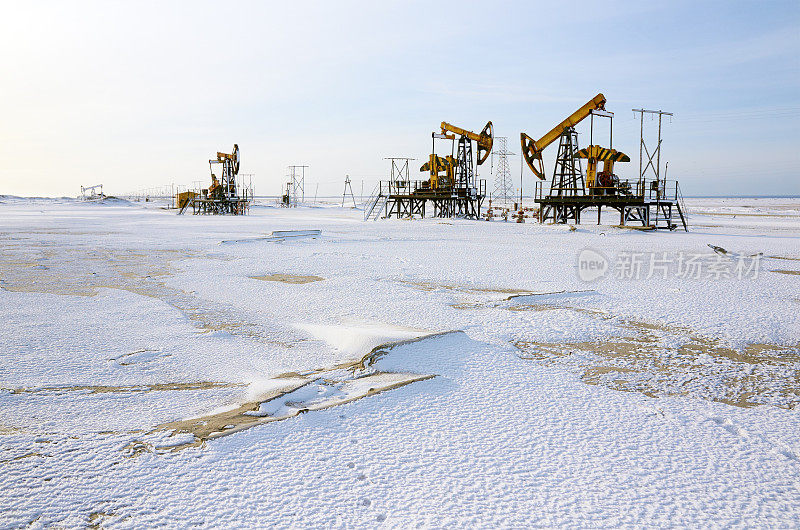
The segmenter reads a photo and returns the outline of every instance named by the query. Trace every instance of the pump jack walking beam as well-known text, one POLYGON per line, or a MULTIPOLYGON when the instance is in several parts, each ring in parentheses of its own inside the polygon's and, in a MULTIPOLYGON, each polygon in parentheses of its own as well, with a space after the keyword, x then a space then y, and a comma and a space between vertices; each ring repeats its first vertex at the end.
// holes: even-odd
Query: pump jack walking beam
POLYGON ((604 95, 600 93, 564 120, 538 140, 535 140, 523 132, 521 135, 521 143, 523 156, 528 166, 535 175, 541 180, 545 179, 542 157, 542 151, 548 146, 560 137, 566 127, 573 127, 590 115, 593 110, 604 110, 606 99, 604 95))
POLYGON ((472 141, 475 141, 478 149, 477 154, 477 164, 480 165, 484 163, 490 154, 493 144, 493 126, 490 120, 480 134, 452 125, 446 122, 441 122, 441 130, 443 135, 449 132, 461 136, 465 137, 472 141))

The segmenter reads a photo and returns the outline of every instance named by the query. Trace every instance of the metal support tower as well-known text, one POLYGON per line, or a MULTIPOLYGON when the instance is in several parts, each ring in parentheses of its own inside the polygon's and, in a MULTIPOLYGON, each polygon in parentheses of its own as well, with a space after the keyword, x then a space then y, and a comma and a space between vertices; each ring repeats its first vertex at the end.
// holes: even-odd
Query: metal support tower
POLYGON ((639 185, 642 186, 645 180, 648 169, 651 169, 657 183, 661 182, 660 175, 660 158, 662 139, 661 135, 662 125, 662 116, 673 116, 673 113, 667 112, 660 110, 647 110, 643 109, 632 109, 633 113, 640 113, 640 142, 639 185), (654 151, 650 153, 644 140, 643 131, 643 119, 645 114, 649 114, 658 115, 658 136, 657 145, 654 151), (643 165, 643 154, 647 154, 647 163, 643 165), (655 157, 655 164, 652 162, 655 157))
POLYGON ((495 184, 493 196, 492 195, 493 202, 505 205, 513 202, 515 198, 514 195, 515 192, 513 187, 510 168, 508 161, 508 156, 515 154, 507 150, 507 137, 495 137, 492 153, 492 167, 495 173, 495 184), (497 164, 495 168, 495 155, 497 155, 497 164))
POLYGON ((581 165, 580 160, 575 158, 575 154, 579 151, 577 133, 573 127, 566 127, 560 138, 558 152, 555 163, 550 193, 551 196, 574 196, 583 195, 585 190, 584 178, 581 165))
POLYGON ((560 137, 558 152, 555 163, 548 202, 542 204, 540 211, 540 221, 544 221, 551 217, 554 223, 565 223, 571 219, 579 223, 581 206, 571 200, 585 195, 585 184, 580 159, 575 158, 575 154, 579 151, 577 133, 573 127, 566 127, 560 137))
POLYGON ((383 159, 391 161, 391 166, 389 184, 389 189, 390 193, 408 193, 410 188, 409 162, 415 160, 414 158, 402 157, 387 157, 383 159))
POLYGON ((295 206, 298 204, 298 194, 302 197, 300 202, 304 202, 304 178, 305 168, 310 167, 306 165, 290 165, 288 168, 288 175, 287 175, 289 191, 291 191, 292 201, 295 206))
POLYGON ((353 208, 357 207, 355 199, 353 193, 352 189, 351 182, 349 175, 346 175, 342 200, 342 207, 344 207, 345 200, 348 193, 349 188, 349 193, 353 202, 353 208))
POLYGON ((468 189, 473 188, 475 180, 472 147, 472 141, 464 136, 461 136, 458 141, 458 148, 454 178, 454 188, 468 189))
POLYGON ((245 174, 240 174, 238 175, 240 186, 245 196, 248 196, 252 199, 254 196, 253 177, 256 175, 253 173, 247 173, 245 174))

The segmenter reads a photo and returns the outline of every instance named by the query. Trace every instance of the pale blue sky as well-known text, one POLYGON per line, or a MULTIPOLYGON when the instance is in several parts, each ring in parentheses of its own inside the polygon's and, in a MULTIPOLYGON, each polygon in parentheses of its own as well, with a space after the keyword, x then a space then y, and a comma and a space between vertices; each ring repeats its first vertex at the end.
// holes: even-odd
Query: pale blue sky
MULTIPOLYGON (((628 153, 635 162, 617 167, 622 176, 634 178, 638 167, 638 123, 629 109, 642 106, 676 113, 664 126, 663 160, 670 161, 669 178, 678 178, 687 195, 800 194, 800 60, 800 2, 387 2, 283 2, 279 3, 135 2, 12 3, 5 6, 1 22, 0 153, 4 161, 0 182, 0 194, 37 195, 76 195, 81 184, 104 183, 109 194, 173 183, 187 184, 208 178, 207 158, 237 142, 243 152, 242 172, 254 173, 258 194, 278 194, 289 164, 309 164, 308 186, 320 183, 319 194, 340 194, 345 173, 351 175, 357 192, 362 178, 370 185, 388 172, 386 156, 428 157, 431 131, 443 120, 478 131, 491 118, 497 135, 509 136, 509 149, 519 154, 519 131, 538 137, 600 91, 616 114, 614 147, 628 153)), ((555 145, 545 152, 546 171, 551 172, 555 145)), ((519 157, 512 157, 512 172, 519 179, 519 157)), ((534 179, 526 168, 525 181, 529 191, 534 179)), ((481 167, 481 176, 490 179, 488 165, 481 167)))

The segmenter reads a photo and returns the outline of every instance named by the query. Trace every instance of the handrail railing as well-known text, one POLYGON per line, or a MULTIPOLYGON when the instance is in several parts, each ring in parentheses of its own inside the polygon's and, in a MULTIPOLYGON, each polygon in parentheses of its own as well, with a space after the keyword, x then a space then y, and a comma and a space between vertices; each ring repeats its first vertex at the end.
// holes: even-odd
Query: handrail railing
POLYGON ((678 206, 679 214, 684 225, 685 230, 688 232, 688 222, 689 224, 688 210, 686 209, 684 199, 677 180, 675 182, 675 193, 676 201, 678 206))
POLYGON ((443 194, 450 192, 453 198, 468 196, 469 197, 485 196, 487 185, 485 179, 479 179, 476 186, 462 186, 456 185, 448 187, 442 186, 436 189, 430 188, 429 181, 425 180, 391 181, 379 181, 378 185, 380 189, 378 193, 385 196, 396 195, 408 195, 434 193, 443 194))
MULTIPOLYGON (((594 196, 603 197, 615 196, 620 197, 635 198, 657 202, 666 201, 678 201, 679 192, 677 187, 673 193, 671 183, 676 181, 646 179, 632 182, 628 180, 621 181, 610 186, 595 186, 585 188, 572 186, 566 187, 550 187, 547 196, 566 196, 563 192, 571 192, 573 196, 590 197, 594 196)), ((534 197, 542 200, 545 192, 542 182, 536 182, 534 197)))
POLYGON ((375 187, 371 193, 364 206, 364 216, 363 220, 365 221, 370 218, 374 210, 378 203, 381 196, 381 183, 379 182, 375 187))

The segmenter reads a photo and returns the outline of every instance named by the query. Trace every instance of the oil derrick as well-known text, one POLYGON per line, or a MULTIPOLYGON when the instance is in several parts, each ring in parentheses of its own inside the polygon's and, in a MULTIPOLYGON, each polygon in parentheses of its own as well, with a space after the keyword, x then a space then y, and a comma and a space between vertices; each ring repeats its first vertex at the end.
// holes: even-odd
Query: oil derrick
POLYGON ((252 196, 250 188, 241 186, 237 180, 240 164, 240 153, 238 144, 234 144, 231 153, 216 152, 216 158, 208 160, 211 174, 211 185, 207 188, 192 192, 188 191, 178 195, 179 216, 191 205, 194 214, 242 215, 247 213, 252 196), (221 166, 220 177, 218 178, 214 171, 215 165, 221 166))
POLYGON ((454 187, 462 189, 474 189, 474 175, 472 149, 472 142, 467 138, 463 136, 458 139, 457 164, 455 170, 454 187))
POLYGON ((492 198, 494 203, 498 204, 507 205, 514 201, 514 191, 512 183, 510 167, 508 161, 508 156, 514 154, 507 150, 507 137, 496 137, 495 140, 498 144, 499 149, 495 148, 492 153, 493 163, 495 155, 497 155, 497 164, 495 172, 495 186, 492 198))
MULTIPOLYGON (((235 143, 231 154, 222 153, 218 152, 216 163, 222 164, 221 179, 221 195, 230 199, 238 198, 237 189, 236 177, 239 171, 241 157, 238 145, 235 143)), ((216 161, 209 160, 211 165, 216 161)))
POLYGON ((561 135, 551 185, 550 196, 572 196, 583 195, 585 187, 583 174, 579 159, 575 157, 579 150, 578 146, 577 133, 573 127, 567 127, 561 135))
POLYGON ((655 150, 651 153, 641 136, 640 141, 640 169, 635 190, 628 180, 623 181, 614 172, 615 162, 630 162, 629 156, 613 148, 613 113, 605 110, 606 98, 601 92, 537 140, 523 132, 520 136, 523 160, 538 179, 534 202, 539 205, 539 222, 551 219, 555 223, 565 223, 572 220, 579 225, 582 211, 589 208, 597 208, 597 224, 601 223, 603 206, 619 212, 621 226, 640 223, 644 229, 675 228, 673 212, 679 216, 684 228, 688 230, 682 196, 677 181, 668 184, 660 175, 661 117, 671 113, 634 108, 639 114, 642 132, 644 113, 659 115, 659 137, 655 150), (543 197, 543 189, 546 179, 543 163, 542 151, 559 139, 559 147, 549 194, 543 197), (610 118, 608 148, 592 143, 594 116, 610 118), (579 151, 574 127, 586 118, 590 118, 589 147, 579 151), (585 178, 579 161, 584 157, 588 164, 585 178), (648 170, 652 169, 654 180, 644 178, 648 170), (600 161, 604 166, 598 171, 600 161), (644 166, 645 154, 648 162, 644 166))
MULTIPOLYGON (((584 179, 580 163, 580 159, 575 156, 579 151, 577 133, 572 126, 564 128, 559 140, 559 146, 554 168, 550 192, 550 197, 562 197, 566 198, 584 195, 585 187, 584 179)), ((554 223, 566 223, 570 218, 577 222, 579 213, 574 205, 568 204, 556 204, 543 211, 543 218, 552 217, 554 223)))
POLYGON ((412 193, 412 200, 429 201, 433 203, 435 217, 459 217, 477 219, 480 215, 480 209, 485 193, 485 180, 477 181, 475 167, 484 163, 490 155, 493 143, 493 127, 490 120, 479 134, 450 124, 446 122, 441 122, 441 133, 432 133, 432 152, 428 161, 419 170, 429 174, 429 180, 420 183, 412 193), (439 139, 452 141, 450 154, 443 157, 436 154, 434 142, 439 139), (474 160, 472 142, 476 142, 477 153, 474 160), (453 156, 456 140, 458 145, 456 156, 453 156))

